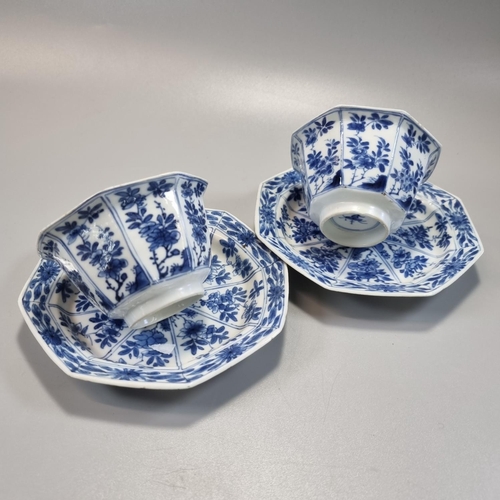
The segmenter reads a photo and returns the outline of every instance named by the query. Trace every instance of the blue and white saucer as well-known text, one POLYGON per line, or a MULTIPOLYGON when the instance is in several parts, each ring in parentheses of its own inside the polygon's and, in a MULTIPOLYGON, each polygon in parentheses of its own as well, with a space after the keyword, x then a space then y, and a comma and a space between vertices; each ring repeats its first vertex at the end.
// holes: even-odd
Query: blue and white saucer
POLYGON ((184 389, 200 384, 229 368, 259 349, 280 333, 285 322, 288 298, 288 275, 286 266, 261 244, 250 229, 229 213, 216 210, 208 210, 208 222, 211 235, 211 272, 205 283, 205 296, 191 307, 149 328, 134 330, 128 329, 122 320, 112 320, 91 305, 69 280, 57 263, 47 260, 41 261, 22 291, 19 302, 21 310, 33 334, 49 356, 64 372, 73 377, 98 383, 139 388, 164 389, 184 389))
POLYGON ((303 191, 298 174, 291 169, 261 183, 256 210, 256 234, 263 243, 294 269, 321 286, 329 290, 365 295, 422 296, 434 295, 453 283, 475 263, 483 253, 481 241, 461 201, 451 194, 429 183, 424 184, 401 228, 382 243, 370 248, 351 248, 339 246, 324 237, 319 228, 309 217, 304 201, 303 191))

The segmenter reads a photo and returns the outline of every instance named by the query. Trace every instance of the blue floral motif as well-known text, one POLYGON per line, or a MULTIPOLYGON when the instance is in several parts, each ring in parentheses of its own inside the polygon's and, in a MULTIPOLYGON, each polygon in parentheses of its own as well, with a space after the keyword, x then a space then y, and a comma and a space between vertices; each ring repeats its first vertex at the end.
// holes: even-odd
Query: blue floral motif
POLYGON ((70 370, 75 367, 79 362, 79 358, 74 347, 68 343, 61 331, 53 325, 52 321, 49 315, 40 308, 37 304, 32 304, 30 320, 36 329, 40 337, 44 342, 52 351, 57 356, 66 360, 66 364, 70 370))
POLYGON ((113 291, 117 302, 123 300, 124 294, 121 290, 128 277, 127 273, 122 271, 128 266, 127 260, 121 257, 123 251, 123 247, 119 241, 113 239, 114 233, 107 227, 104 228, 97 226, 98 236, 99 241, 91 242, 88 238, 89 232, 85 226, 81 226, 79 233, 82 242, 76 247, 78 251, 77 256, 79 256, 82 262, 89 260, 90 264, 98 269, 98 277, 105 278, 108 289, 113 291))
POLYGON ((288 186, 296 183, 299 178, 298 174, 293 171, 289 171, 284 174, 282 179, 281 180, 284 186, 288 186))
POLYGON ((403 274, 405 278, 414 276, 416 272, 421 271, 425 268, 428 261, 428 258, 422 255, 418 255, 412 258, 411 252, 406 251, 402 248, 397 248, 393 253, 393 264, 395 269, 400 269, 403 274))
POLYGON ((411 206, 410 210, 407 213, 406 220, 409 220, 416 219, 418 214, 426 214, 427 209, 426 208, 425 204, 421 200, 417 198, 411 206))
POLYGON ((207 307, 212 313, 218 315, 221 321, 237 321, 237 316, 240 306, 245 302, 247 294, 241 287, 234 287, 230 289, 229 288, 223 293, 218 291, 209 294, 207 299, 201 299, 200 304, 207 307))
POLYGON ((438 232, 439 235, 435 241, 438 247, 443 249, 447 248, 450 244, 452 238, 448 231, 449 228, 447 218, 446 216, 436 212, 436 217, 437 221, 434 226, 438 232))
POLYGON ((274 210, 274 206, 276 202, 277 198, 268 192, 262 193, 261 202, 261 210, 259 210, 259 223, 261 232, 265 235, 271 234, 276 224, 276 219, 274 210))
MULTIPOLYGON (((227 235, 241 243, 243 253, 250 255, 262 266, 273 264, 274 260, 256 238, 254 233, 250 231, 247 227, 237 220, 227 214, 223 214, 218 222, 219 225, 227 235)), ((247 259, 242 259, 243 263, 247 259)), ((226 263, 231 264, 231 260, 226 263)))
MULTIPOLYGON (((123 247, 120 241, 113 238, 114 234, 109 227, 102 227, 95 224, 92 233, 88 225, 93 224, 104 210, 102 202, 94 205, 90 203, 76 212, 78 220, 66 220, 62 225, 55 227, 55 232, 65 236, 68 247, 76 242, 76 254, 82 262, 88 261, 90 265, 97 268, 99 278, 104 278, 108 290, 114 291, 114 298, 117 303, 125 297, 122 288, 129 275, 124 270, 128 265, 127 259, 122 258, 123 247), (93 238, 97 235, 97 241, 93 238)), ((69 276, 71 280, 83 290, 90 297, 94 297, 82 280, 80 275, 75 269, 69 276)), ((56 243, 51 240, 44 240, 43 250, 47 255, 57 257, 59 250, 56 243)), ((68 283, 63 294, 63 302, 71 288, 68 283)), ((102 303, 105 308, 110 306, 103 297, 102 303)))
POLYGON ((93 305, 86 296, 80 294, 76 300, 76 304, 75 302, 77 312, 84 312, 86 311, 93 306, 93 305))
MULTIPOLYGON (((170 175, 104 191, 85 202, 45 231, 39 241, 39 251, 44 257, 56 260, 63 267, 68 278, 93 305, 112 314, 117 305, 127 297, 140 291, 150 284, 168 279, 191 270, 195 267, 208 270, 210 250, 205 215, 201 198, 206 186, 205 182, 185 174, 170 174, 170 175), (150 260, 141 260, 146 245, 149 252, 150 260), (186 229, 187 238, 181 238, 181 229, 186 229), (136 230, 141 238, 134 236, 136 230)), ((63 302, 69 298, 71 286, 60 284, 58 292, 63 302)))
POLYGON ((58 244, 53 240, 47 240, 49 241, 45 241, 42 245, 42 252, 47 255, 52 256, 58 256, 60 252, 58 244))
POLYGON ((173 188, 173 184, 166 179, 162 179, 158 181, 153 181, 149 182, 149 187, 148 185, 147 191, 152 193, 154 197, 162 197, 173 188))
MULTIPOLYGON (((340 141, 332 140, 326 143, 327 147, 327 151, 324 157, 322 152, 311 148, 311 153, 308 154, 306 162, 312 174, 308 176, 310 186, 314 189, 313 193, 316 194, 322 191, 325 185, 333 174, 339 164, 339 150, 340 141)), ((337 178, 338 184, 340 184, 341 178, 337 178)), ((335 122, 329 122, 333 124, 335 122)))
POLYGON ((197 261, 197 265, 206 264, 208 257, 206 238, 207 230, 204 208, 201 202, 201 198, 206 188, 205 184, 198 182, 194 183, 186 181, 181 186, 181 192, 184 199, 184 206, 187 217, 191 225, 193 238, 195 242, 194 251, 197 261))
POLYGON ((459 245, 466 246, 474 245, 478 240, 477 236, 474 231, 471 223, 462 205, 459 200, 454 200, 453 202, 443 205, 443 209, 444 215, 458 236, 459 245))
POLYGON ((102 203, 99 203, 93 206, 90 205, 83 209, 78 212, 78 219, 83 220, 89 223, 93 223, 99 216, 104 210, 102 207, 102 203))
POLYGON ((402 242, 411 247, 417 247, 423 249, 433 250, 434 246, 430 239, 429 234, 431 227, 420 224, 418 225, 404 226, 398 230, 396 234, 389 236, 388 241, 397 241, 402 242))
POLYGON ((305 250, 300 250, 300 254, 316 268, 319 273, 323 270, 334 274, 339 268, 341 262, 345 258, 340 251, 329 242, 319 247, 312 247, 305 250))
POLYGON ((389 126, 393 125, 393 122, 389 118, 388 114, 381 114, 374 112, 368 117, 364 115, 356 113, 350 113, 351 119, 347 126, 348 129, 354 131, 358 134, 365 131, 369 125, 374 130, 388 129, 389 126))
POLYGON ((409 151, 404 149, 399 152, 401 159, 401 169, 394 168, 390 176, 394 181, 394 182, 387 194, 396 196, 401 205, 405 208, 408 208, 413 200, 417 190, 422 182, 424 169, 421 162, 417 162, 417 166, 414 170, 414 162, 409 151))
POLYGON ((180 337, 186 341, 180 345, 191 352, 194 356, 199 350, 203 350, 209 343, 207 328, 207 325, 201 320, 193 321, 186 319, 183 327, 180 331, 180 337))
POLYGON ((30 293, 33 293, 33 300, 39 300, 43 293, 46 296, 49 292, 52 284, 60 273, 62 268, 54 261, 43 261, 38 269, 36 274, 29 284, 29 289, 30 293))
POLYGON ((406 133, 401 137, 408 148, 416 147, 421 153, 428 153, 430 150, 431 142, 427 134, 423 131, 417 138, 417 132, 413 125, 410 124, 406 133))
MULTIPOLYGON (((299 227, 314 227, 313 223, 302 209, 306 202, 303 196, 289 196, 292 191, 303 190, 299 182, 286 187, 279 183, 284 174, 280 174, 261 186, 260 200, 276 200, 265 209, 274 212, 275 222, 273 232, 263 231, 259 224, 257 235, 267 246, 299 272, 327 289, 367 294, 431 295, 445 287, 471 266, 482 254, 482 247, 476 232, 461 202, 452 195, 430 184, 425 184, 414 200, 407 218, 400 229, 381 244, 367 249, 353 249, 340 246, 322 237, 316 226, 317 235, 307 238, 297 237, 292 228, 299 227)), ((425 137, 421 147, 425 149, 425 137)), ((257 209, 260 213, 261 206, 260 202, 257 209)))
POLYGON ((221 351, 218 355, 219 359, 224 362, 229 362, 235 359, 240 356, 244 352, 242 348, 237 345, 233 345, 221 351))
POLYGON ((56 285, 55 293, 61 295, 61 300, 62 298, 63 303, 72 295, 77 293, 74 289, 73 291, 72 285, 69 279, 64 279, 60 281, 59 281, 56 285))
POLYGON ((231 280, 231 274, 227 271, 226 266, 219 258, 218 255, 213 255, 211 261, 211 269, 209 274, 205 282, 206 284, 211 285, 215 283, 218 285, 222 285, 231 280))
POLYGON ((223 344, 227 341, 229 337, 229 333, 224 326, 217 327, 213 324, 208 326, 207 331, 207 335, 210 339, 210 345, 219 344, 223 344))
POLYGON ((464 249, 460 249, 456 254, 448 254, 440 264, 440 272, 430 278, 433 287, 441 286, 451 279, 455 278, 456 275, 460 274, 469 267, 479 253, 479 249, 477 247, 468 252, 464 249))
POLYGON ((129 338, 125 343, 121 345, 121 349, 118 351, 118 355, 128 357, 128 359, 136 359, 144 363, 148 366, 159 367, 163 367, 167 365, 174 354, 162 352, 159 348, 168 343, 164 333, 158 327, 150 330, 142 330, 129 338))
POLYGON ((258 320, 261 314, 262 308, 258 307, 257 303, 254 299, 253 301, 249 302, 244 305, 243 319, 247 322, 255 321, 258 320))
POLYGON ((227 257, 225 258, 230 258, 235 256, 237 252, 236 246, 236 242, 233 240, 227 240, 221 239, 220 242, 222 249, 223 254, 227 257))
POLYGON ((88 333, 89 325, 85 325, 81 322, 73 322, 71 318, 68 314, 61 312, 59 317, 60 325, 68 329, 70 334, 74 341, 74 346, 79 348, 83 350, 89 350, 87 341, 91 341, 89 342, 92 343, 92 339, 88 333))
POLYGON ((264 288, 263 280, 254 280, 252 289, 251 290, 249 294, 249 298, 252 299, 257 298, 255 297, 260 297, 261 292, 265 289, 264 288))
POLYGON ((250 275, 253 270, 253 267, 250 259, 242 259, 238 254, 235 258, 233 266, 233 275, 241 275, 242 278, 245 278, 250 275))
POLYGON ((352 225, 356 223, 359 224, 367 224, 366 218, 364 216, 357 214, 353 214, 355 215, 342 215, 341 218, 345 221, 352 225))
POLYGON ((390 275, 382 268, 379 260, 372 258, 368 258, 357 262, 351 262, 348 266, 349 271, 347 275, 347 279, 357 281, 364 281, 377 283, 383 281, 390 281, 390 275))
MULTIPOLYGON (((251 260, 247 258, 242 258, 239 253, 238 247, 236 245, 236 240, 231 238, 226 239, 220 238, 219 243, 222 249, 222 252, 226 259, 226 264, 231 265, 233 269, 232 276, 240 276, 245 278, 251 274, 253 270, 253 266, 251 260)), ((247 230, 243 234, 243 243, 244 246, 249 246, 256 240, 250 238, 247 230)), ((230 229, 227 235, 235 235, 234 229, 230 229)))
POLYGON ((324 117, 319 121, 315 121, 314 123, 319 134, 321 136, 328 133, 333 127, 335 122, 332 120, 328 121, 326 117, 324 117))
POLYGON ((101 349, 112 346, 117 343, 122 333, 122 331, 125 327, 125 324, 123 320, 109 318, 108 316, 97 311, 89 320, 93 325, 96 341, 99 345, 101 349))
POLYGON ((350 150, 352 156, 344 160, 343 169, 350 169, 354 171, 350 185, 365 179, 366 175, 375 168, 378 177, 379 172, 385 172, 389 164, 390 145, 385 139, 381 138, 378 140, 376 150, 369 151, 370 146, 368 142, 356 137, 350 137, 347 141, 347 146, 350 150))
MULTIPOLYGON (((435 140, 430 137, 425 131, 418 129, 413 123, 407 123, 407 127, 403 134, 402 132, 399 150, 399 168, 393 167, 390 177, 391 181, 389 183, 390 188, 387 192, 403 209, 407 210, 412 204, 415 198, 417 191, 425 180, 429 177, 433 170, 437 161, 439 153, 439 147, 435 140)), ((400 129, 405 129, 401 124, 400 129)))
MULTIPOLYGON (((157 211, 156 218, 152 213, 148 213, 148 209, 146 205, 147 195, 142 195, 139 188, 128 188, 124 191, 116 192, 123 210, 129 210, 135 207, 135 210, 126 212, 128 228, 132 230, 138 230, 140 235, 149 244, 150 258, 158 273, 158 279, 163 279, 171 273, 171 269, 167 261, 181 255, 181 250, 175 247, 180 239, 180 232, 178 228, 178 222, 174 214, 168 213, 161 202, 155 201, 154 205, 157 211)), ((173 183, 169 183, 165 181, 162 186, 156 181, 150 182, 147 191, 155 198, 162 197, 173 188, 173 183)), ((182 263, 180 267, 184 270, 187 253, 182 253, 182 263)))
POLYGON ((284 310, 286 298, 286 295, 284 287, 284 275, 279 269, 274 266, 265 268, 265 272, 267 275, 268 288, 269 287, 267 296, 269 305, 268 318, 264 321, 273 321, 280 317, 281 312, 284 310))
MULTIPOLYGON (((308 242, 323 238, 323 236, 317 225, 309 219, 307 215, 302 216, 290 217, 287 206, 283 205, 281 211, 281 217, 276 219, 275 225, 277 229, 290 235, 297 244, 307 244, 308 242)), ((290 197, 289 196, 287 201, 302 201, 302 195, 296 200, 290 197)))

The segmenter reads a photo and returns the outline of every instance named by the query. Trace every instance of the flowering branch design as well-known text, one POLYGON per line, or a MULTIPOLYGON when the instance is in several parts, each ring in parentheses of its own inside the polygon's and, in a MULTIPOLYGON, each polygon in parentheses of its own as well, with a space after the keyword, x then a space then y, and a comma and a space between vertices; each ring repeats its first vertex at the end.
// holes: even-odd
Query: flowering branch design
MULTIPOLYGON (((122 209, 126 211, 128 228, 138 230, 141 237, 147 241, 151 255, 150 259, 156 268, 159 280, 173 274, 178 274, 192 268, 191 253, 187 247, 182 250, 176 247, 181 240, 181 232, 178 226, 179 222, 174 213, 168 213, 160 199, 165 197, 165 194, 174 188, 174 184, 163 179, 159 181, 152 181, 148 184, 147 193, 142 194, 139 188, 130 187, 123 191, 117 192, 122 209), (147 196, 153 196, 155 209, 157 213, 156 217, 148 210, 147 201, 147 196), (170 259, 178 257, 173 263, 169 264, 170 259)), ((206 186, 201 182, 191 182, 187 180, 181 185, 181 195, 184 200, 184 206, 185 212, 192 229, 192 235, 194 242, 192 248, 197 265, 202 265, 207 257, 206 236, 207 230, 203 206, 200 199, 204 192, 206 186)))
POLYGON ((142 195, 139 188, 128 187, 125 191, 116 192, 123 210, 129 210, 135 207, 135 211, 126 211, 128 229, 138 229, 141 237, 149 243, 150 259, 157 270, 159 280, 184 268, 189 259, 188 252, 180 250, 174 247, 180 241, 180 234, 174 214, 168 214, 161 202, 155 200, 154 205, 159 213, 155 216, 148 212, 146 205, 146 196, 151 195, 155 198, 162 198, 174 185, 163 180, 149 182, 147 195, 142 195), (167 260, 181 255, 183 264, 173 264, 174 269, 168 266, 167 260))
POLYGON ((113 291, 117 302, 121 301, 124 296, 122 288, 128 277, 127 273, 122 270, 128 266, 127 260, 121 257, 123 251, 123 247, 119 241, 113 239, 114 233, 107 227, 96 226, 98 241, 90 241, 90 231, 85 222, 92 223, 98 218, 100 213, 103 211, 101 202, 93 206, 89 206, 83 209, 78 212, 78 219, 84 221, 80 224, 75 220, 70 222, 66 221, 63 226, 56 227, 56 230, 66 236, 68 245, 70 245, 80 238, 80 243, 76 247, 78 251, 77 254, 83 262, 88 260, 92 266, 97 267, 98 271, 98 277, 104 278, 108 289, 113 291))
POLYGON ((390 195, 400 196, 401 191, 406 194, 402 202, 407 208, 413 200, 413 196, 418 188, 423 177, 423 173, 424 167, 420 161, 417 162, 417 168, 413 170, 414 164, 410 151, 402 147, 399 154, 401 159, 401 170, 394 168, 390 175, 390 177, 394 179, 394 183, 388 193, 390 195))
MULTIPOLYGON (((368 141, 364 141, 359 137, 348 137, 346 145, 350 148, 351 158, 345 158, 344 163, 344 168, 353 170, 354 172, 351 184, 363 180, 369 171, 376 169, 380 172, 384 173, 389 164, 390 144, 383 138, 378 139, 376 150, 369 152, 370 146, 368 141)), ((385 176, 380 176, 385 179, 385 176)))
MULTIPOLYGON (((159 327, 149 330, 141 330, 130 338, 122 345, 118 353, 121 356, 126 356, 130 359, 135 358, 143 362, 148 366, 159 367, 165 367, 173 356, 172 352, 162 352, 162 347, 166 345, 168 341, 164 334, 159 327)), ((163 322, 158 326, 168 325, 168 322, 163 322)))
POLYGON ((192 227, 192 236, 195 242, 194 251, 197 258, 197 265, 201 265, 206 257, 206 237, 207 229, 203 206, 200 200, 205 190, 206 186, 202 183, 196 181, 194 188, 190 181, 185 181, 181 186, 181 193, 185 201, 184 208, 188 219, 192 227))
POLYGON ((372 112, 370 116, 368 117, 365 115, 354 113, 349 113, 351 116, 351 122, 347 126, 348 130, 353 130, 357 134, 365 132, 367 127, 371 126, 372 130, 377 130, 388 129, 389 126, 393 125, 393 122, 389 118, 389 114, 380 114, 376 112, 372 112))

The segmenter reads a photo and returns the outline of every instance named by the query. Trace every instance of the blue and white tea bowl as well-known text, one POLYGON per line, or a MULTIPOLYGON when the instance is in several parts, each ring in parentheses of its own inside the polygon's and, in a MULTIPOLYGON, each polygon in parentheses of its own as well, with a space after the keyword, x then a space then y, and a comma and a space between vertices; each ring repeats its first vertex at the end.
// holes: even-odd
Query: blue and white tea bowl
POLYGON ((124 387, 156 389, 185 389, 203 383, 241 361, 267 344, 282 331, 286 319, 289 289, 287 266, 261 243, 247 226, 227 212, 207 209, 207 224, 211 247, 210 272, 204 283, 205 293, 201 299, 182 311, 154 325, 139 329, 129 328, 122 319, 112 319, 92 305, 70 281, 64 270, 55 262, 42 259, 28 280, 19 298, 20 309, 33 334, 48 355, 66 374, 81 380, 124 387))
POLYGON ((309 215, 327 238, 339 244, 351 247, 367 247, 376 245, 398 230, 411 206, 420 187, 431 175, 437 163, 441 147, 437 140, 407 113, 403 111, 353 106, 338 106, 326 112, 302 127, 292 135, 291 150, 293 168, 300 174, 304 188, 305 200, 309 215))
POLYGON ((158 322, 186 308, 201 298, 204 293, 203 283, 210 271, 210 248, 203 197, 207 184, 205 180, 183 173, 170 173, 107 189, 91 197, 41 232, 38 243, 39 254, 60 264, 70 279, 91 302, 113 319, 122 319, 131 327, 144 327, 158 322))

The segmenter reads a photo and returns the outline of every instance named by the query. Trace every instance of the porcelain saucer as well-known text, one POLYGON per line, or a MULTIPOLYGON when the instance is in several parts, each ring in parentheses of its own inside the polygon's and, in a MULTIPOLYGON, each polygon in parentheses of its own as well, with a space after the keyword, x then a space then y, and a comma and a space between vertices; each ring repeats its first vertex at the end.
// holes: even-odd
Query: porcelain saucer
POLYGON ((401 228, 382 243, 370 248, 352 248, 339 246, 324 237, 319 228, 308 216, 299 175, 291 169, 261 183, 256 210, 256 234, 264 244, 297 271, 326 289, 348 293, 383 296, 426 296, 436 294, 454 282, 472 266, 484 252, 481 241, 461 201, 453 195, 429 183, 424 184, 401 228))
POLYGON ((288 275, 286 266, 258 241, 250 229, 229 213, 216 210, 206 210, 211 238, 211 271, 204 285, 206 294, 191 307, 151 327, 135 330, 127 328, 123 320, 113 320, 97 309, 77 290, 57 263, 47 260, 41 260, 21 293, 19 304, 24 317, 35 337, 52 360, 67 374, 73 377, 93 382, 126 387, 161 389, 184 389, 200 384, 231 367, 262 347, 281 332, 286 318, 288 295, 288 275))

